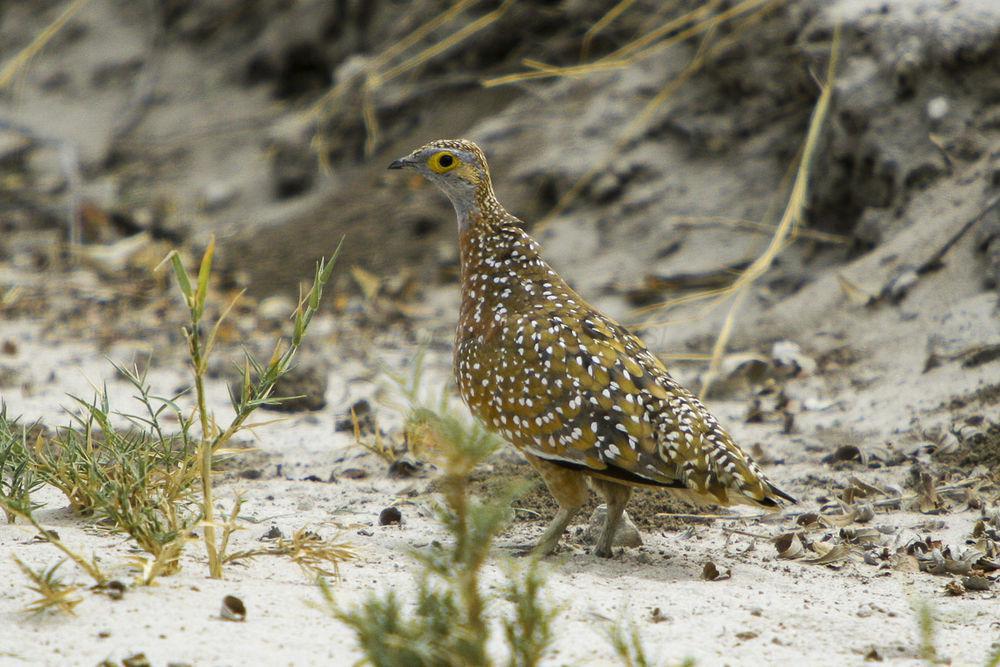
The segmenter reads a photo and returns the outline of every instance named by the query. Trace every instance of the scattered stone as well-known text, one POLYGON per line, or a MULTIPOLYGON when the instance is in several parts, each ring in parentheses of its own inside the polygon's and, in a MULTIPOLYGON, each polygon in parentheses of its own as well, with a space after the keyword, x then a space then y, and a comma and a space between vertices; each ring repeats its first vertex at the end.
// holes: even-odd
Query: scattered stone
POLYGON ((774 343, 771 353, 772 360, 777 369, 785 371, 789 375, 795 377, 812 375, 815 371, 817 366, 816 361, 803 353, 800 346, 792 341, 785 340, 774 343))
MULTIPOLYGON (((629 514, 625 510, 612 542, 612 547, 640 547, 643 542, 639 531, 629 514)), ((601 504, 596 507, 588 520, 588 524, 582 536, 583 541, 588 544, 596 544, 604 525, 607 514, 607 504, 601 504)))
POLYGON ((360 399, 351 405, 346 417, 338 420, 335 424, 335 430, 339 432, 354 432, 354 428, 355 419, 357 422, 359 435, 363 436, 375 433, 376 428, 376 424, 373 410, 370 403, 367 399, 360 399))
POLYGON ((731 569, 720 570, 714 562, 708 561, 704 565, 701 577, 707 581, 718 581, 730 579, 732 575, 731 569))
POLYGON ((398 479, 411 478, 424 470, 424 463, 408 455, 403 455, 388 466, 388 474, 393 478, 398 479))
POLYGON ((275 540, 280 539, 284 537, 283 533, 276 525, 272 524, 268 530, 259 538, 260 541, 264 541, 275 540))
POLYGON ((839 446, 835 451, 820 460, 824 463, 859 461, 864 465, 866 462, 866 458, 861 448, 852 444, 839 446))
POLYGON ((151 663, 144 653, 140 652, 127 657, 122 660, 122 667, 151 667, 151 663))
POLYGON ((267 297, 260 301, 255 310, 258 317, 264 320, 274 321, 279 322, 288 320, 295 309, 295 303, 288 297, 281 295, 267 297))
POLYGON ((118 580, 112 580, 103 585, 101 589, 111 600, 121 600, 126 592, 127 588, 126 584, 118 580))
POLYGON ((5 387, 13 387, 19 385, 21 382, 21 373, 17 368, 0 364, 0 388, 5 387))
POLYGON ((343 478, 356 480, 363 479, 368 477, 368 472, 362 469, 358 468, 349 468, 341 471, 340 476, 343 478))
POLYGON ((893 303, 898 303, 903 300, 910 290, 916 285, 919 280, 919 274, 914 270, 908 268, 902 271, 888 282, 882 292, 882 296, 887 298, 893 303))
POLYGON ((247 611, 242 599, 232 595, 226 595, 223 600, 220 615, 223 620, 238 622, 245 622, 247 611))
POLYGON ((962 583, 956 580, 952 580, 945 585, 945 592, 952 596, 960 596, 965 594, 966 590, 962 583))
POLYGON ((12 356, 17 354, 18 350, 18 346, 14 341, 10 340, 5 340, 0 347, 0 352, 6 355, 12 356))
POLYGON ((313 185, 316 172, 316 159, 308 144, 276 142, 272 145, 271 156, 271 175, 276 199, 282 200, 296 197, 308 191, 313 185))
POLYGON ((402 518, 401 511, 396 506, 391 506, 381 510, 379 517, 379 525, 383 526, 397 524, 395 525, 401 524, 402 518))
POLYGON ((937 123, 944 119, 950 109, 950 105, 947 99, 942 96, 932 98, 928 103, 926 112, 928 118, 932 123, 937 123))
POLYGON ((202 189, 198 196, 200 208, 205 212, 209 213, 216 212, 225 208, 232 204, 238 197, 240 193, 239 189, 235 184, 217 181, 206 184, 202 189))
POLYGON ((882 662, 883 658, 877 649, 873 647, 865 654, 864 659, 867 662, 882 662))
POLYGON ((990 590, 993 581, 983 576, 975 575, 970 575, 962 578, 961 583, 967 591, 985 591, 990 590))

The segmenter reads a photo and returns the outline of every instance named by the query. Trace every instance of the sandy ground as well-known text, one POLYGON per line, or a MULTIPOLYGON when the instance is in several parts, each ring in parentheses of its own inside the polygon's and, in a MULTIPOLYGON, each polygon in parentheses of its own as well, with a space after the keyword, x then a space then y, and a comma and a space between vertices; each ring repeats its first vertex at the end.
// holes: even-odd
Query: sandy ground
MULTIPOLYGON (((889 664, 919 664, 915 604, 927 599, 935 606, 939 655, 955 664, 982 664, 997 634, 997 590, 945 598, 946 578, 865 564, 856 556, 831 568, 780 560, 769 538, 796 526, 791 518, 775 517, 764 522, 718 521, 644 532, 645 545, 609 561, 594 557, 571 536, 564 551, 549 559, 546 599, 559 607, 555 644, 547 665, 614 664, 614 655, 604 635, 609 621, 631 619, 639 626, 651 654, 663 662, 692 656, 702 664, 757 665, 796 660, 814 664, 857 664, 874 649, 889 664), (703 581, 701 571, 709 560, 733 575, 725 581, 703 581)), ((349 631, 315 606, 318 590, 296 566, 284 559, 264 559, 227 568, 225 581, 208 580, 197 542, 189 546, 182 571, 150 588, 131 588, 120 602, 87 592, 75 616, 26 616, 21 610, 32 598, 10 560, 0 560, 2 572, 0 660, 5 664, 90 664, 143 652, 156 664, 351 664, 358 656, 349 631), (246 623, 225 622, 218 615, 223 595, 238 595, 249 608, 246 623)), ((327 408, 258 430, 253 466, 264 471, 262 480, 225 480, 219 486, 219 507, 227 507, 237 490, 245 495, 245 531, 237 534, 235 547, 252 546, 272 524, 287 534, 302 526, 349 541, 358 549, 359 559, 345 564, 334 596, 348 606, 372 591, 411 591, 415 569, 406 552, 445 537, 431 515, 427 496, 410 497, 422 480, 390 480, 381 464, 332 427, 353 400, 378 396, 385 382, 359 379, 360 364, 346 363, 331 370, 327 408), (370 470, 368 478, 330 483, 300 481, 310 474, 324 480, 350 466, 370 470), (403 513, 403 526, 378 527, 377 513, 395 503, 403 513)), ((799 414, 797 434, 784 435, 780 423, 746 424, 744 401, 715 401, 711 405, 743 444, 763 443, 769 460, 783 461, 768 472, 804 501, 796 510, 815 510, 830 488, 853 474, 874 484, 903 478, 906 468, 867 470, 857 464, 835 469, 818 461, 831 450, 812 438, 838 443, 863 426, 865 443, 899 443, 915 413, 933 414, 919 384, 883 381, 868 389, 832 393, 846 379, 836 374, 790 382, 789 394, 816 397, 819 410, 799 414), (877 423, 865 418, 877 409, 877 423)), ((57 423, 64 418, 65 393, 88 395, 94 385, 107 381, 113 401, 128 401, 128 387, 112 373, 102 353, 86 343, 54 343, 31 322, 5 323, 0 338, 18 340, 18 351, 11 361, 25 370, 21 381, 31 389, 3 391, 9 412, 57 423)), ((124 564, 131 552, 125 539, 97 531, 65 510, 62 497, 43 492, 39 519, 82 553, 98 553, 102 565, 125 581, 132 579, 124 564)), ((980 512, 957 509, 940 518, 913 512, 878 512, 872 522, 901 543, 930 534, 946 543, 960 545, 967 539, 980 512)), ((33 566, 52 565, 59 555, 21 526, 0 525, 0 545, 33 566)), ((945 366, 927 386, 936 385, 935 396, 984 386, 997 375, 988 365, 973 370, 945 366)), ((527 542, 541 531, 541 522, 519 522, 501 538, 484 581, 498 578, 511 551, 503 546, 527 542)), ((152 386, 170 389, 185 383, 179 362, 151 371, 152 386)), ((428 386, 437 386, 447 371, 447 354, 430 352, 428 386)), ((380 360, 390 369, 405 365, 407 354, 387 347, 380 360)), ((227 404, 223 386, 211 386, 214 408, 223 415, 227 404)), ((383 406, 378 416, 390 430, 400 418, 383 406)), ((331 321, 321 320, 316 331, 320 339, 332 329, 331 321)))

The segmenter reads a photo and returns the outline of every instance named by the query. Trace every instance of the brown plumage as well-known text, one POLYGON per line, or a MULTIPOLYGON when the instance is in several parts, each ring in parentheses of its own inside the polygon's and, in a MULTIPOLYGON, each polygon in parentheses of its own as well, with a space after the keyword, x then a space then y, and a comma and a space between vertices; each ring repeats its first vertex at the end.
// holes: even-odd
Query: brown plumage
POLYGON ((493 192, 485 156, 474 143, 462 140, 433 141, 389 167, 415 169, 437 184, 450 198, 458 214, 461 250, 462 300, 454 359, 459 391, 472 412, 526 455, 559 503, 560 510, 535 549, 542 553, 551 553, 568 524, 587 499, 587 479, 608 500, 607 520, 595 550, 598 555, 610 556, 611 543, 632 486, 659 487, 698 501, 728 505, 740 502, 774 509, 793 498, 772 484, 697 398, 678 384, 638 337, 610 318, 599 313, 570 288, 540 256, 538 244, 522 229, 522 223, 499 204, 493 192))

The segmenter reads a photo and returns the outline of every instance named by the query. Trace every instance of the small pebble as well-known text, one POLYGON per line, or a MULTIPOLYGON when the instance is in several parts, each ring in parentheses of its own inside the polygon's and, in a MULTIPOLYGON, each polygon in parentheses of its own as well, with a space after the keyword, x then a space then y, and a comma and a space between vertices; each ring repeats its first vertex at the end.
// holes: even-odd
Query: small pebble
POLYGON ((223 620, 241 622, 245 620, 247 612, 243 601, 238 597, 231 595, 226 595, 223 600, 220 615, 223 620))
POLYGON ((395 524, 401 524, 402 517, 401 512, 397 507, 391 506, 381 510, 379 517, 379 525, 383 526, 395 524))
POLYGON ((950 105, 947 99, 941 95, 932 99, 928 102, 926 112, 929 119, 934 122, 939 122, 947 115, 950 109, 950 105))

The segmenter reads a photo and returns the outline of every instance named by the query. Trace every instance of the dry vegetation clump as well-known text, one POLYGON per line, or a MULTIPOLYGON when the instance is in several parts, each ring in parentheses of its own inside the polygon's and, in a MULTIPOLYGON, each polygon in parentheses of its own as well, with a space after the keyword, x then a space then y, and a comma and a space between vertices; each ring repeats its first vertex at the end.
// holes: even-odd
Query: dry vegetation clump
POLYGON ((957 466, 963 469, 971 469, 981 465, 1000 475, 1000 423, 978 416, 967 420, 956 429, 956 435, 959 443, 957 448, 942 455, 941 459, 946 462, 957 466))
MULTIPOLYGON (((40 538, 52 543, 102 586, 109 581, 94 559, 88 560, 65 545, 54 532, 44 529, 35 518, 31 493, 45 484, 64 493, 73 511, 113 530, 125 533, 149 558, 137 556, 131 560, 141 584, 178 571, 183 550, 196 528, 202 527, 210 576, 220 578, 225 563, 262 555, 285 555, 313 575, 336 575, 338 563, 354 555, 349 545, 330 543, 305 529, 269 548, 227 553, 230 536, 237 530, 241 498, 237 497, 227 518, 220 523, 214 516, 213 469, 220 458, 235 455, 229 445, 236 434, 255 425, 247 422, 257 408, 284 400, 273 395, 276 384, 288 372, 318 307, 336 258, 318 263, 311 288, 301 297, 293 315, 293 331, 290 341, 277 340, 271 358, 264 364, 246 353, 237 390, 231 393, 233 418, 222 426, 206 406, 205 387, 209 359, 222 324, 234 301, 213 324, 204 323, 215 244, 211 241, 193 281, 175 252, 168 256, 191 319, 184 329, 193 378, 194 406, 181 406, 190 389, 170 397, 155 396, 143 373, 116 366, 119 375, 131 385, 140 410, 128 413, 112 407, 105 387, 91 400, 72 397, 80 411, 69 425, 47 435, 40 430, 34 442, 29 442, 28 431, 0 409, 0 506, 10 522, 19 517, 36 528, 40 538)), ((33 608, 58 608, 69 611, 67 587, 60 587, 53 568, 29 575, 45 601, 33 604, 33 608)))
MULTIPOLYGON (((511 502, 518 490, 511 486, 489 499, 476 498, 470 493, 472 472, 504 444, 499 438, 485 430, 477 421, 458 416, 445 405, 430 407, 419 399, 420 359, 411 380, 400 384, 410 403, 406 424, 407 431, 419 430, 423 453, 432 458, 442 469, 438 485, 442 501, 437 514, 449 538, 445 544, 434 542, 428 548, 411 553, 420 568, 414 600, 401 600, 393 591, 372 595, 359 605, 349 609, 338 604, 331 590, 323 584, 322 591, 330 613, 353 629, 367 661, 379 666, 452 665, 491 665, 499 662, 488 652, 495 601, 483 592, 483 571, 495 539, 511 518, 511 502)), ((507 579, 501 586, 501 595, 513 608, 501 622, 510 664, 526 667, 539 664, 552 640, 551 622, 557 612, 542 599, 543 581, 538 562, 530 559, 524 567, 508 566, 507 579)))

